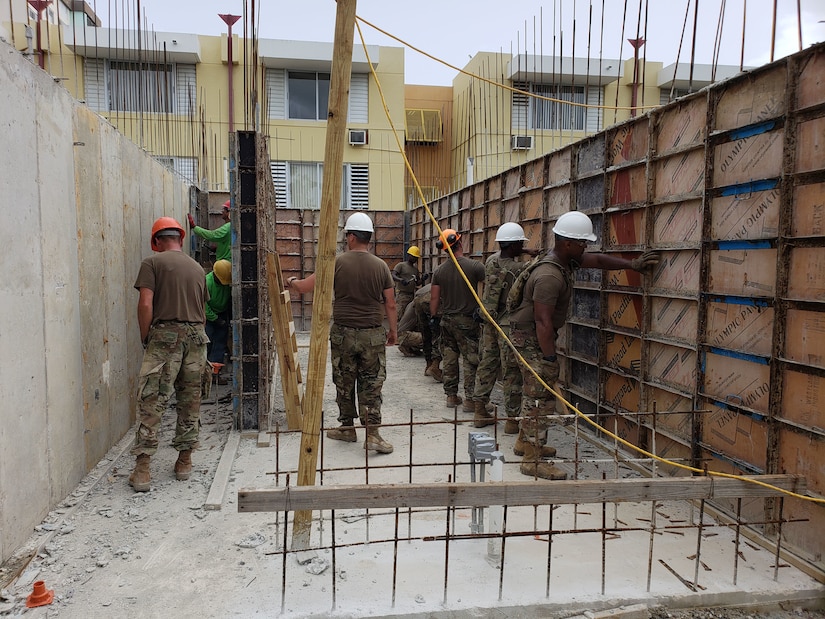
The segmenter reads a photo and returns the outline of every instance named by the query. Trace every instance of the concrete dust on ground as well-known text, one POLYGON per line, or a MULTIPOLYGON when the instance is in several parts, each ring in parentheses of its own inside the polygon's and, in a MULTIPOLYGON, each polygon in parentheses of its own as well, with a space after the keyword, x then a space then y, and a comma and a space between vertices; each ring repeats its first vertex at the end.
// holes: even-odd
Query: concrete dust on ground
MULTIPOLYGON (((280 513, 238 513, 238 490, 245 488, 273 488, 295 483, 300 437, 298 433, 271 433, 269 447, 259 447, 254 436, 242 438, 236 452, 226 452, 232 466, 220 511, 204 508, 226 445, 232 444, 230 386, 219 386, 215 403, 202 405, 201 447, 193 454, 193 474, 187 482, 174 480, 173 411, 164 416, 160 448, 152 463, 152 487, 149 493, 134 493, 126 481, 135 459, 128 454, 132 433, 115 446, 69 497, 47 516, 18 555, 0 569, 0 616, 81 618, 140 617, 327 617, 573 617, 591 608, 601 616, 626 604, 644 604, 652 618, 809 619, 824 617, 807 611, 812 590, 824 600, 822 586, 784 564, 774 585, 770 554, 754 546, 744 549, 738 590, 719 584, 729 578, 727 560, 715 557, 717 549, 730 555, 729 532, 719 529, 705 542, 702 559, 719 570, 700 577, 707 590, 698 599, 662 569, 650 595, 644 589, 645 565, 636 564, 611 541, 606 596, 599 592, 600 550, 583 545, 598 536, 563 536, 553 543, 553 584, 549 598, 544 592, 548 542, 535 536, 508 539, 503 596, 497 599, 499 570, 487 561, 487 540, 452 542, 449 547, 449 589, 445 595, 445 544, 422 538, 444 532, 444 510, 417 513, 409 525, 422 539, 392 546, 394 514, 341 509, 333 523, 328 512, 314 514, 312 538, 328 545, 334 531, 338 553, 319 548, 314 559, 302 565, 282 549, 291 544, 280 513), (784 592, 789 600, 785 611, 664 610, 658 607, 665 600, 672 608, 724 603, 773 605, 784 592), (37 580, 56 593, 52 605, 26 610, 25 601, 37 580), (398 555, 398 587, 396 600, 388 584, 398 555), (557 584, 572 575, 575 586, 557 584)), ((368 455, 362 447, 363 429, 356 444, 322 439, 320 454, 325 470, 317 483, 338 484, 470 481, 466 447, 472 414, 445 408, 443 386, 424 376, 424 358, 407 358, 391 347, 387 354, 388 379, 384 389, 384 437, 396 447, 391 455, 368 455), (409 453, 427 466, 405 468, 409 453)), ((695 535, 684 548, 666 546, 681 542, 676 534, 657 542, 658 552, 674 552, 672 563, 692 577, 692 563, 685 558, 695 551, 695 535)), ((515 437, 503 434, 501 425, 482 429, 493 434, 508 462, 504 479, 524 481, 511 448, 515 437)), ((600 508, 567 506, 556 511, 557 527, 569 522, 600 525, 600 508)), ((571 476, 636 475, 628 466, 601 463, 578 466, 564 464, 571 476)), ((325 428, 337 426, 337 408, 328 366, 323 404, 325 428)), ((551 440, 564 458, 573 459, 574 443, 570 430, 554 425, 551 440)), ((536 513, 512 509, 507 521, 536 531, 536 513)), ((454 513, 454 534, 470 534, 469 509, 454 513)), ((270 430, 285 428, 282 402, 277 402, 270 430)), ((661 511, 676 522, 688 509, 668 503, 661 511)), ((582 441, 577 448, 581 457, 606 456, 582 441)), ((299 334, 301 366, 306 368, 308 334, 299 334)), ((635 519, 632 506, 622 507, 616 518, 635 519)), ((498 387, 492 401, 502 404, 498 387)))

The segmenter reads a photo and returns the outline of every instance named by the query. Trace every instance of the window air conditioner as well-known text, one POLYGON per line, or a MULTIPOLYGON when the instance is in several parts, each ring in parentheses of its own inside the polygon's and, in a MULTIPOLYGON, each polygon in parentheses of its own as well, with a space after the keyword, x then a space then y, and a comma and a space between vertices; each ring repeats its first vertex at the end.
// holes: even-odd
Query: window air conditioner
POLYGON ((517 135, 511 135, 511 150, 527 150, 532 149, 533 145, 533 136, 517 135))
POLYGON ((349 145, 365 145, 368 143, 367 130, 349 130, 349 145))

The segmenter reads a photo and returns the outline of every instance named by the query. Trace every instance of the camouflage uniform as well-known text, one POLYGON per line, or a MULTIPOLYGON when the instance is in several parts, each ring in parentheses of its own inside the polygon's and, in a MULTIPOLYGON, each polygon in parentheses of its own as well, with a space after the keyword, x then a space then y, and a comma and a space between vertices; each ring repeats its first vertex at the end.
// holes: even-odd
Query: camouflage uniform
MULTIPOLYGON (((532 373, 525 367, 522 372, 523 383, 522 387, 521 410, 522 417, 521 427, 526 438, 534 438, 539 444, 543 444, 546 438, 548 425, 548 416, 555 414, 555 396, 541 385, 532 373)), ((553 387, 558 379, 559 375, 559 362, 551 362, 544 360, 543 355, 535 331, 512 328, 510 339, 528 364, 535 370, 546 384, 553 387)))
MULTIPOLYGON (((489 402, 490 395, 500 374, 502 379, 505 410, 509 417, 520 416, 522 376, 515 355, 504 339, 492 325, 485 323, 482 328, 481 358, 477 370, 473 397, 477 401, 489 402)), ((492 318, 496 320, 506 335, 509 331, 509 315, 506 308, 508 293, 516 276, 524 269, 526 263, 510 258, 502 258, 499 251, 489 257, 485 265, 485 283, 482 303, 492 318)))
POLYGON ((472 317, 460 314, 447 314, 442 317, 440 325, 441 329, 441 345, 443 372, 443 385, 445 394, 454 395, 458 393, 459 373, 458 359, 460 354, 463 360, 465 398, 472 402, 478 363, 479 325, 472 317))
POLYGON ((384 326, 369 328, 353 328, 332 324, 330 331, 331 357, 333 381, 336 386, 336 399, 339 409, 338 421, 344 426, 354 425, 354 420, 357 416, 363 425, 379 425, 381 421, 382 387, 386 377, 386 350, 387 332, 384 326), (358 411, 355 404, 356 383, 358 392, 358 411))
POLYGON ((173 445, 178 451, 195 449, 199 434, 199 410, 201 399, 201 383, 203 370, 206 363, 206 350, 208 341, 203 324, 171 321, 159 321, 151 327, 138 380, 138 418, 139 422, 134 445, 131 450, 132 455, 155 455, 158 445, 158 432, 163 414, 173 391, 176 395, 177 421, 173 445))
POLYGON ((431 299, 430 288, 429 284, 420 290, 425 290, 427 291, 415 296, 413 302, 414 307, 419 329, 422 337, 422 346, 424 355, 428 364, 434 359, 441 359, 440 344, 440 329, 433 330, 430 325, 430 301, 431 299))

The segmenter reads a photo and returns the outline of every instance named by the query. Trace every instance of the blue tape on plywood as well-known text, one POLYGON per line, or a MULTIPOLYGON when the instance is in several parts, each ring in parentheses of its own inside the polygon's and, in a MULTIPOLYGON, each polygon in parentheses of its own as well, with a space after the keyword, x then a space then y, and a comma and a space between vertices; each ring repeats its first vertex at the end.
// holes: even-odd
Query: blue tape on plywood
MULTIPOLYGON (((762 365, 769 365, 769 359, 767 358, 751 354, 714 347, 709 347, 708 352, 722 356, 748 361, 762 365)), ((703 360, 703 366, 704 364, 704 358, 703 360)))
POLYGON ((728 241, 720 241, 715 242, 719 250, 743 250, 766 249, 770 249, 772 245, 771 241, 767 240, 749 241, 744 240, 728 241))
POLYGON ((729 132, 728 135, 731 141, 748 138, 757 135, 768 132, 776 127, 776 120, 770 120, 740 128, 729 132))
POLYGON ((719 192, 721 196, 733 196, 743 194, 747 194, 774 189, 779 185, 779 178, 774 178, 747 182, 720 188, 719 192))
POLYGON ((707 295, 708 301, 713 302, 760 307, 768 307, 772 305, 767 299, 761 299, 749 297, 744 297, 729 295, 722 296, 718 295, 709 295, 706 293, 702 294, 707 295))

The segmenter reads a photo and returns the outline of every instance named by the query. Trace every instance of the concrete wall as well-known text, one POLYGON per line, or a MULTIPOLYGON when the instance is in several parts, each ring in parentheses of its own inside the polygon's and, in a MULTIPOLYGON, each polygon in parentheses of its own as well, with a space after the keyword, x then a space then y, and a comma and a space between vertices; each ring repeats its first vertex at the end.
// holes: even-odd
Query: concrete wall
POLYGON ((142 354, 136 321, 137 294, 132 287, 141 259, 151 253, 148 236, 154 218, 168 214, 182 221, 188 209, 188 187, 94 113, 75 100, 49 76, 6 44, 0 44, 0 125, 4 146, 0 151, 0 193, 5 199, 3 223, 4 265, 0 286, 0 497, 0 560, 5 560, 29 537, 33 528, 132 426, 135 379, 142 354))

